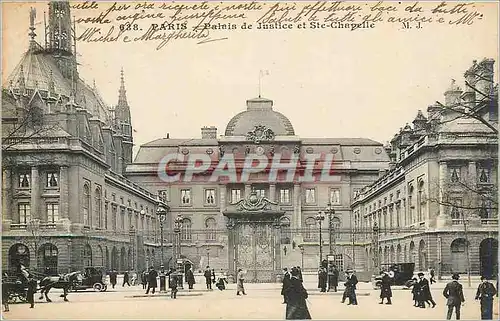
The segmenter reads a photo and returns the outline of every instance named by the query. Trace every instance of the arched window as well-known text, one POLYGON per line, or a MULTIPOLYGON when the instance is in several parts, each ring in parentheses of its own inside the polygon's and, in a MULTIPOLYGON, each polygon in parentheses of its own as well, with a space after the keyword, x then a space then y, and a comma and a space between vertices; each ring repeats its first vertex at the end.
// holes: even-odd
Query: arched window
POLYGON ((89 226, 90 224, 90 217, 89 213, 90 207, 90 199, 91 197, 90 192, 90 188, 88 184, 85 184, 83 188, 83 222, 85 226, 89 226))
POLYGON ((409 218, 409 223, 411 224, 415 222, 414 211, 413 197, 414 188, 411 184, 408 188, 408 204, 409 210, 408 208, 409 218))
POLYGON ((281 235, 281 244, 290 244, 291 242, 291 236, 290 223, 290 219, 287 217, 283 217, 280 219, 281 235))
POLYGON ((55 245, 50 243, 46 243, 39 248, 38 257, 39 263, 38 261, 39 266, 45 274, 50 275, 57 275, 58 257, 58 250, 55 245))
POLYGON ((94 264, 99 267, 104 267, 105 265, 103 251, 101 246, 99 245, 98 244, 97 249, 95 256, 94 264))
POLYGON ((97 225, 98 227, 102 227, 103 220, 102 217, 102 209, 101 192, 100 188, 96 188, 95 193, 95 216, 97 220, 97 225))
POLYGON ((186 241, 190 241, 192 237, 191 231, 192 225, 191 220, 187 218, 184 218, 182 221, 181 234, 181 240, 186 241))
POLYGON ((423 180, 419 182, 418 191, 417 202, 417 206, 418 214, 417 212, 418 218, 418 222, 420 222, 424 220, 425 214, 425 199, 424 186, 424 182, 423 180))
POLYGON ((83 259, 84 267, 89 267, 93 266, 92 261, 92 250, 89 244, 87 244, 84 246, 83 253, 83 259))
POLYGON ((308 241, 312 241, 314 239, 313 235, 313 231, 314 231, 316 224, 316 220, 312 217, 310 217, 305 220, 305 225, 306 229, 304 237, 304 239, 308 241))
POLYGON ((216 221, 215 219, 210 217, 205 220, 206 236, 206 240, 209 241, 215 241, 216 239, 216 221))

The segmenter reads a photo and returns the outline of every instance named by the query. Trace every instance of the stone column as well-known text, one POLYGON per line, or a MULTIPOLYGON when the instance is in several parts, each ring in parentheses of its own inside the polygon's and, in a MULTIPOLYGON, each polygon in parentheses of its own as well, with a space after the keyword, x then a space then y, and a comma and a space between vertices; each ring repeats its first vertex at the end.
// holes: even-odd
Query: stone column
POLYGON ((269 200, 273 202, 274 202, 276 198, 276 185, 274 184, 270 184, 269 189, 269 200))
POLYGON ((60 218, 63 219, 68 219, 69 217, 69 184, 68 167, 66 166, 61 166, 60 169, 60 177, 59 181, 60 191, 60 201, 59 210, 60 218))
POLYGON ((302 201, 301 192, 301 188, 300 184, 294 184, 293 197, 293 206, 292 223, 292 228, 301 228, 301 199, 302 201))
POLYGON ((245 184, 244 194, 246 194, 242 197, 246 199, 249 196, 251 192, 251 185, 249 184, 245 184))
POLYGON ((12 210, 12 196, 13 192, 12 175, 12 169, 3 169, 2 195, 2 206, 3 210, 2 213, 3 217, 3 221, 9 220, 12 221, 15 215, 12 210))
POLYGON ((447 187, 448 177, 448 170, 446 161, 439 163, 439 174, 438 195, 440 203, 439 208, 439 213, 436 220, 436 227, 440 228, 451 225, 451 217, 448 215, 446 206, 443 204, 445 197, 447 187))
POLYGON ((41 211, 39 203, 40 199, 40 185, 39 172, 38 167, 34 166, 31 169, 31 180, 30 184, 31 188, 31 219, 37 218, 43 221, 46 221, 45 216, 41 211))

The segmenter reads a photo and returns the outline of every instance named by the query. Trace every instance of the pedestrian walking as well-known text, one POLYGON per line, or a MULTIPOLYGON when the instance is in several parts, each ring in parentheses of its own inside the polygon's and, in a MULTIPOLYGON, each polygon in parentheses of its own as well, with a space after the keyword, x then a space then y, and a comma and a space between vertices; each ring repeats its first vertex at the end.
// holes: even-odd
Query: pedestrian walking
POLYGON ((216 282, 216 276, 215 271, 213 268, 211 271, 211 280, 214 285, 216 282))
POLYGON ((159 292, 166 292, 166 273, 165 269, 163 265, 160 266, 159 276, 160 286, 159 292))
POLYGON ((350 299, 348 305, 356 305, 358 304, 356 294, 356 286, 358 282, 358 280, 353 270, 350 269, 346 271, 346 273, 347 279, 345 283, 345 288, 342 300, 342 303, 344 303, 346 298, 350 299))
POLYGON ((186 281, 188 284, 188 288, 192 290, 195 283, 195 279, 194 274, 192 267, 187 271, 186 276, 186 281))
POLYGON ((383 304, 384 303, 384 299, 387 299, 386 305, 391 305, 392 303, 391 299, 392 295, 391 284, 391 279, 388 273, 384 273, 382 277, 381 284, 381 291, 380 295, 381 301, 379 304, 383 304))
POLYGON ((283 270, 283 274, 282 287, 281 294, 283 297, 283 304, 286 304, 287 302, 286 292, 288 287, 290 284, 291 275, 286 267, 283 270))
POLYGON ((2 302, 4 306, 4 312, 9 312, 9 301, 8 303, 9 297, 9 293, 11 289, 11 283, 7 282, 5 282, 8 277, 7 273, 5 271, 2 276, 2 302))
POLYGON ((324 267, 320 267, 318 270, 318 288, 320 288, 320 292, 326 292, 327 284, 327 271, 324 267))
POLYGON ((412 292, 414 304, 413 306, 415 307, 419 307, 420 306, 419 302, 420 292, 420 285, 417 279, 418 278, 413 278, 412 281, 412 292))
POLYGON ((494 297, 497 293, 497 290, 493 284, 487 281, 486 277, 482 275, 480 285, 479 285, 476 293, 475 300, 480 300, 481 320, 493 320, 493 303, 494 297))
POLYGON ((242 269, 238 269, 237 278, 237 295, 241 295, 240 294, 241 291, 243 295, 246 295, 244 287, 244 273, 242 269))
POLYGON ((459 273, 453 273, 452 277, 453 281, 449 282, 443 291, 443 295, 447 300, 448 311, 447 312, 447 320, 450 320, 454 309, 455 308, 456 320, 460 320, 460 309, 462 304, 465 300, 463 293, 463 289, 462 285, 458 282, 459 278, 459 273))
POLYGON ((206 287, 208 290, 212 290, 212 273, 208 265, 207 264, 206 269, 204 272, 204 275, 206 283, 206 287))
POLYGON ((114 289, 116 284, 117 284, 117 272, 116 270, 112 270, 109 274, 110 279, 110 283, 111 283, 113 289, 114 289))
POLYGON ((436 305, 435 301, 433 300, 432 295, 430 289, 429 281, 424 277, 424 273, 420 272, 419 274, 418 272, 419 282, 420 293, 419 302, 419 307, 421 308, 425 308, 425 303, 429 304, 430 305, 432 304, 433 309, 436 305))
POLYGON ((124 285, 127 284, 130 288, 129 277, 130 279, 129 272, 130 271, 125 271, 125 272, 123 276, 123 282, 122 287, 126 286, 124 285))
POLYGON ((298 320, 311 319, 311 316, 307 306, 306 300, 308 297, 307 291, 304 287, 302 282, 299 278, 299 270, 296 268, 292 268, 291 273, 290 282, 286 290, 285 296, 287 297, 286 313, 286 320, 298 320))
POLYGON ((432 267, 430 270, 430 284, 433 285, 431 284, 436 283, 435 275, 435 271, 432 267))
POLYGON ((155 292, 157 285, 157 280, 158 274, 154 267, 151 267, 149 272, 148 275, 148 282, 147 289, 145 294, 149 294, 149 290, 151 289, 152 290, 152 294, 155 294, 155 292))
POLYGON ((146 270, 144 270, 141 274, 141 280, 142 288, 145 290, 147 286, 147 284, 148 274, 146 270))
POLYGON ((30 308, 34 308, 34 302, 35 304, 34 298, 37 288, 37 282, 33 277, 29 277, 28 283, 27 294, 27 300, 29 304, 30 302, 30 308))
POLYGON ((176 270, 172 269, 171 270, 169 273, 169 287, 171 290, 171 297, 172 299, 176 299, 176 297, 178 290, 178 278, 182 276, 179 276, 176 270))

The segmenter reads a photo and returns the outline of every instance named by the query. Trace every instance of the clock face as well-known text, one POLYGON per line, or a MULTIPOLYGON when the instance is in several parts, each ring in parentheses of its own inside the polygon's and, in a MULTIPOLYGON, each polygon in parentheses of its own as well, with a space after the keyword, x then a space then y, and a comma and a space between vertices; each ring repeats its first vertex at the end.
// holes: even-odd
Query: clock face
POLYGON ((262 155, 264 152, 264 148, 262 146, 258 146, 256 149, 256 153, 259 155, 262 155))

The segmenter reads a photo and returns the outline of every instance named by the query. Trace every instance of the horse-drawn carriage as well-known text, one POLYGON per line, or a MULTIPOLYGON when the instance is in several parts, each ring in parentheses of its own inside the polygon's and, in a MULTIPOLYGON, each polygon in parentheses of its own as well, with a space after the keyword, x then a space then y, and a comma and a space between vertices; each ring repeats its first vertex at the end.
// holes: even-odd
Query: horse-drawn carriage
POLYGON ((382 277, 384 273, 388 273, 391 281, 391 285, 402 285, 408 287, 408 283, 412 278, 414 273, 415 263, 394 263, 392 264, 382 264, 381 266, 382 270, 380 274, 372 276, 372 284, 374 289, 379 289, 382 281, 382 277))
POLYGON ((6 300, 10 303, 16 303, 20 302, 21 303, 27 302, 27 291, 28 287, 27 282, 25 282, 16 276, 7 274, 4 274, 2 278, 2 290, 4 293, 4 300, 6 300))

